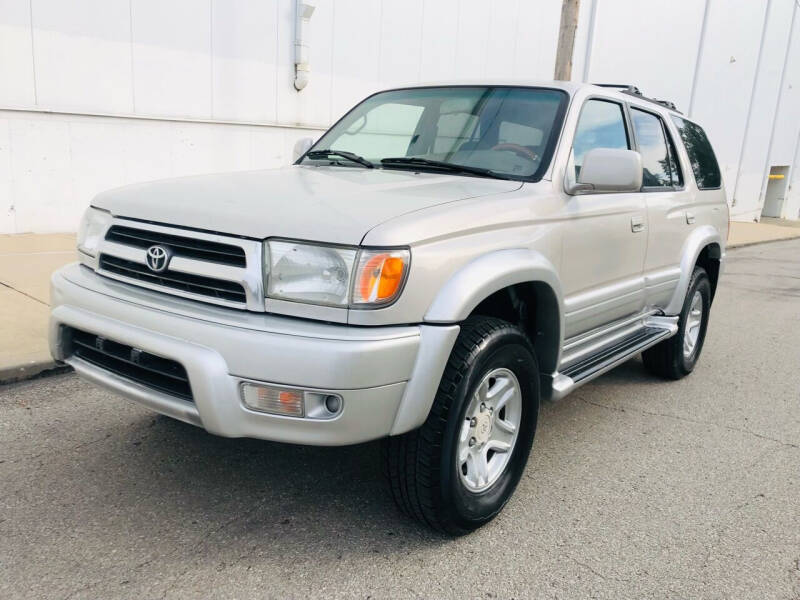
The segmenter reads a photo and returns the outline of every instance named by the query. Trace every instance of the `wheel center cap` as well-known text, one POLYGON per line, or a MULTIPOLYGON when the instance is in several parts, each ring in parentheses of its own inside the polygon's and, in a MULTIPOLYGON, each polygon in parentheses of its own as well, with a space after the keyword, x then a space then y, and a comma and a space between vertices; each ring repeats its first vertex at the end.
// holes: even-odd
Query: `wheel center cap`
POLYGON ((492 420, 490 411, 487 411, 480 413, 476 416, 475 435, 476 440, 479 444, 483 444, 489 439, 492 429, 492 420))

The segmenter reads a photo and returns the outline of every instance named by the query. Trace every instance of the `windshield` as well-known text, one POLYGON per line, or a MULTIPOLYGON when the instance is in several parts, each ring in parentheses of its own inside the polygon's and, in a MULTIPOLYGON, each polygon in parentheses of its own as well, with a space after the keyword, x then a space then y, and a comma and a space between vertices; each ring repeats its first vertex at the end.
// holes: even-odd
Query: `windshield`
POLYGON ((563 91, 539 88, 505 87, 442 87, 393 90, 371 96, 358 105, 327 132, 301 161, 308 164, 333 164, 350 167, 374 166, 384 168, 408 168, 461 174, 459 167, 464 167, 463 173, 526 180, 538 180, 547 168, 568 98, 563 91), (369 161, 359 164, 352 156, 369 161))

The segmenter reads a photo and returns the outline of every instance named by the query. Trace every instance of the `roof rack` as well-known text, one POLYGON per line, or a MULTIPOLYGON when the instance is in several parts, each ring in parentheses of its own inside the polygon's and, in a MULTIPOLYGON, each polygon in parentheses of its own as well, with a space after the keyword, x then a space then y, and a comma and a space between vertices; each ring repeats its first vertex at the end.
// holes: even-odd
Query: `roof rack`
POLYGON ((599 87, 620 89, 622 93, 625 93, 646 101, 654 103, 669 109, 679 114, 684 114, 676 108, 675 102, 653 98, 644 96, 640 90, 636 86, 629 84, 596 83, 595 83, 594 85, 599 87))

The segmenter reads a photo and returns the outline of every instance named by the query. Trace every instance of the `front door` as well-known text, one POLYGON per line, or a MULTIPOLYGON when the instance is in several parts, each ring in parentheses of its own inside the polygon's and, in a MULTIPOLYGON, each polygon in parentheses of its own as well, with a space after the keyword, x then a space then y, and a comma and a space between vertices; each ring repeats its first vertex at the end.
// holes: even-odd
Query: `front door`
MULTIPOLYGON (((643 266, 647 242, 647 218, 644 194, 636 193, 605 193, 565 196, 565 219, 562 258, 562 282, 565 306, 565 340, 588 331, 642 311, 644 304, 643 266)), ((578 177, 584 154, 593 148, 633 148, 623 105, 613 100, 591 98, 583 104, 574 137, 569 177, 578 177)))

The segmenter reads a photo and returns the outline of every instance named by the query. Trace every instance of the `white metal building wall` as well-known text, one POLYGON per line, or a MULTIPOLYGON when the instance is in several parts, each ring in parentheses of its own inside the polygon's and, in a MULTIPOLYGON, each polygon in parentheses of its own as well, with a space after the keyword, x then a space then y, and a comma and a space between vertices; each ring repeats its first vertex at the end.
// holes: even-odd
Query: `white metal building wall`
POLYGON ((784 205, 783 217, 800 219, 800 171, 797 153, 800 131, 800 0, 671 0, 668 4, 651 0, 583 0, 575 51, 574 79, 583 81, 634 83, 650 96, 673 100, 683 112, 703 125, 714 145, 723 174, 733 219, 752 220, 760 218, 769 166, 793 166, 788 176, 795 182, 784 205))
POLYGON ((300 94, 293 87, 294 0, 0 0, 0 233, 75 230, 82 209, 97 191, 129 182, 201 172, 268 167, 288 163, 294 140, 324 128, 363 96, 382 87, 423 80, 483 76, 552 77, 561 0, 534 2, 519 0, 315 0, 316 9, 311 20, 311 80, 300 94))
MULTIPOLYGON (((309 87, 298 93, 292 85, 295 0, 0 0, 0 233, 74 230, 83 207, 97 191, 130 182, 192 173, 268 167, 288 163, 294 139, 316 134, 362 97, 377 89, 410 82, 468 78, 552 78, 562 0, 312 0, 317 7, 311 20, 311 72, 309 87)), ((768 165, 796 165, 800 114, 800 25, 795 0, 672 0, 667 6, 654 0, 583 0, 575 51, 575 79, 635 83, 650 95, 672 99, 704 124, 717 150, 731 200, 736 193, 735 215, 748 220, 758 215, 768 165)), ((798 217, 800 193, 794 193, 785 207, 786 216, 798 217)), ((789 173, 800 184, 800 168, 789 173)))

